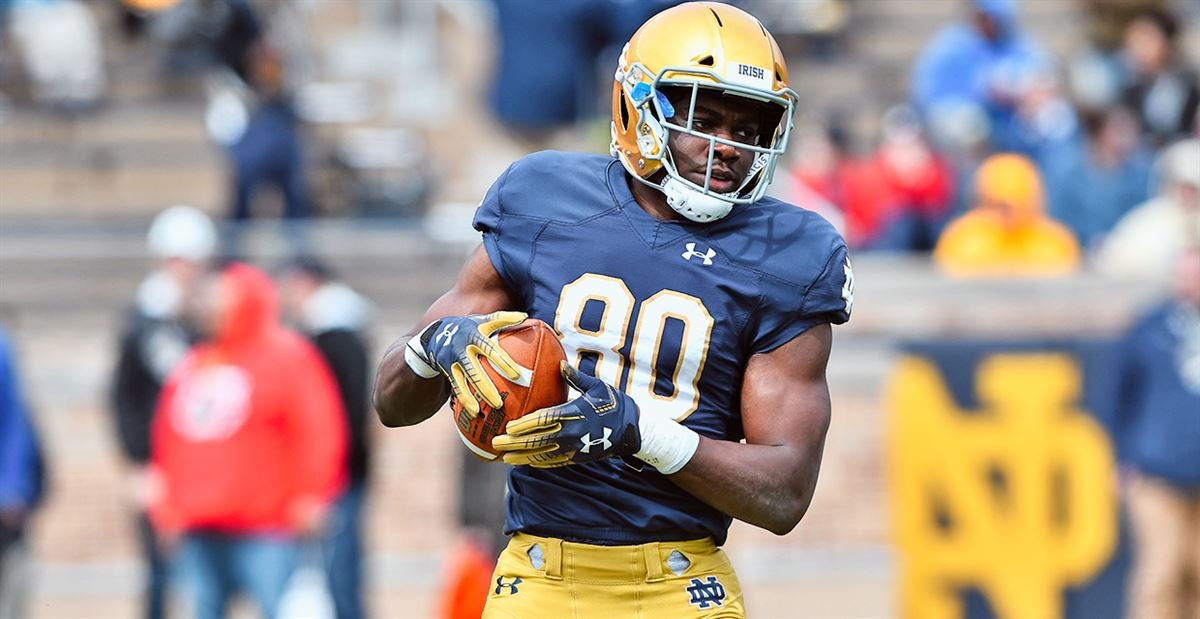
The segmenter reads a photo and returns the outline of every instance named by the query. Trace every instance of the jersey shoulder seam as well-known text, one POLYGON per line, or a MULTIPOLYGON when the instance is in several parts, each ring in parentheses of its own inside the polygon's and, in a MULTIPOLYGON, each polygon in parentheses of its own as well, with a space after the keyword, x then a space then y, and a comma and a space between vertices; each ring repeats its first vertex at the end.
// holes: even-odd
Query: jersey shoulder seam
POLYGON ((836 246, 819 271, 808 285, 804 288, 801 305, 801 312, 804 313, 804 309, 808 302, 809 293, 812 288, 821 277, 825 273, 832 267, 832 262, 837 256, 839 246, 836 246))

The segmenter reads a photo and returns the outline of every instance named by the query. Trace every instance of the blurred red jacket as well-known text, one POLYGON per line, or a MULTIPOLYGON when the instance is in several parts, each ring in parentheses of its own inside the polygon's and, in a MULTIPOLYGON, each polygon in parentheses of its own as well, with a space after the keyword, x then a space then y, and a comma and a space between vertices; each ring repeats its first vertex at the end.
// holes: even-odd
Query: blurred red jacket
POLYGON ((860 158, 839 157, 825 170, 793 169, 795 178, 842 210, 845 221, 845 236, 850 248, 869 248, 886 232, 886 228, 902 216, 913 215, 928 221, 938 221, 949 211, 954 191, 953 171, 948 162, 931 151, 921 141, 883 143, 872 155, 860 158))
POLYGON ((164 385, 152 429, 152 463, 163 488, 151 511, 155 524, 168 532, 199 528, 235 533, 294 532, 314 505, 328 504, 344 485, 346 426, 334 379, 316 349, 301 336, 278 324, 276 296, 270 278, 253 267, 235 264, 223 271, 218 280, 220 310, 213 340, 194 347, 164 385))

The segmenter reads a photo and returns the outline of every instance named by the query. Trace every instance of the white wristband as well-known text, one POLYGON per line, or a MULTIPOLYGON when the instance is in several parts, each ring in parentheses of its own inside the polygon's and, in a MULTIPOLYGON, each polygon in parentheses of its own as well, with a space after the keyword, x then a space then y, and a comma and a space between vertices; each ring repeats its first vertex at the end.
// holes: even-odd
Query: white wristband
POLYGON ((641 450, 633 456, 652 466, 664 475, 670 475, 682 469, 690 460, 696 452, 700 439, 699 434, 670 418, 642 411, 638 422, 641 439, 641 450))
POLYGON ((405 362, 412 371, 419 376, 425 379, 431 379, 440 375, 439 371, 426 362, 414 348, 412 343, 414 339, 419 337, 419 334, 414 336, 406 342, 404 356, 405 362))

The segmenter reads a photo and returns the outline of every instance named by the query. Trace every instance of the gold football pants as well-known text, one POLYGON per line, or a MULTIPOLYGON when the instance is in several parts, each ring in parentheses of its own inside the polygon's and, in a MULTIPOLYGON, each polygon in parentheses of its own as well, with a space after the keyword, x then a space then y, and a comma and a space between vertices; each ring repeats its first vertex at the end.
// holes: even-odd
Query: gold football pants
POLYGON ((741 589, 731 564, 726 555, 708 539, 678 542, 658 542, 629 546, 597 546, 517 533, 511 540, 499 558, 490 586, 484 619, 672 619, 676 618, 741 619, 745 617, 741 589))

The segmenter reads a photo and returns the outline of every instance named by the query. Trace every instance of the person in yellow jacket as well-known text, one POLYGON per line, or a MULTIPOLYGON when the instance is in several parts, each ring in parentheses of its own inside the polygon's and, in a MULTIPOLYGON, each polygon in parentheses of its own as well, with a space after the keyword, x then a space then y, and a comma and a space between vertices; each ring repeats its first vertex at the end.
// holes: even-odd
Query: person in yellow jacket
POLYGON ((975 207, 948 225, 934 250, 934 260, 939 267, 950 274, 962 276, 1051 276, 1069 273, 1079 267, 1080 249, 1077 241, 1066 227, 1046 215, 1041 179, 1034 165, 1026 157, 1006 153, 991 156, 982 164, 975 177, 975 207))

